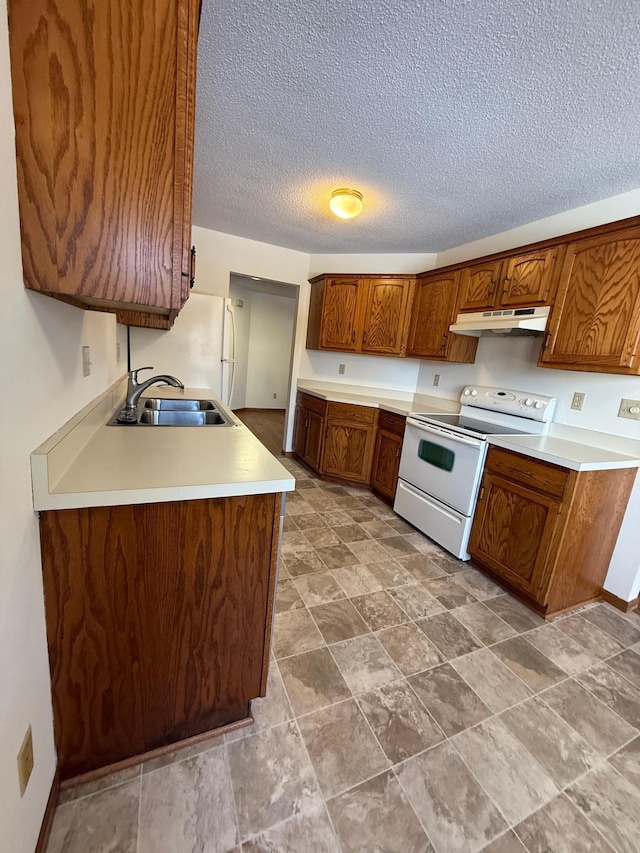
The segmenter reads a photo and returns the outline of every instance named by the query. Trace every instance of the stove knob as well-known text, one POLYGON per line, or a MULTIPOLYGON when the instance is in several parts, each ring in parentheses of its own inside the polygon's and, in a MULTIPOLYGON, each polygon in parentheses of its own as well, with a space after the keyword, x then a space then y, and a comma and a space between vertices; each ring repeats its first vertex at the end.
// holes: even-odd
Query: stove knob
POLYGON ((473 397, 477 396, 478 392, 477 389, 473 389, 471 390, 471 394, 473 397))
POLYGON ((535 406, 533 406, 537 409, 539 409, 543 408, 544 404, 542 401, 539 400, 535 402, 535 406))
POLYGON ((528 398, 524 401, 525 405, 525 406, 530 407, 533 405, 533 400, 530 398, 528 398))
POLYGON ((465 388, 463 393, 465 397, 466 396, 469 396, 470 394, 471 393, 469 388, 465 388))

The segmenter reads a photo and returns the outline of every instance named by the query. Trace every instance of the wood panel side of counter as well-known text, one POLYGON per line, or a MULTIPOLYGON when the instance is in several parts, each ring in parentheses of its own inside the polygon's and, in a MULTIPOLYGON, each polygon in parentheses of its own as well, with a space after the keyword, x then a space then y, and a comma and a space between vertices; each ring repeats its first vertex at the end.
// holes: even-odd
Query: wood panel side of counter
POLYGON ((63 780, 248 716, 250 699, 261 695, 264 647, 275 566, 272 562, 279 510, 278 495, 261 495, 152 504, 41 512, 40 522, 47 628, 52 684, 56 743, 63 780))

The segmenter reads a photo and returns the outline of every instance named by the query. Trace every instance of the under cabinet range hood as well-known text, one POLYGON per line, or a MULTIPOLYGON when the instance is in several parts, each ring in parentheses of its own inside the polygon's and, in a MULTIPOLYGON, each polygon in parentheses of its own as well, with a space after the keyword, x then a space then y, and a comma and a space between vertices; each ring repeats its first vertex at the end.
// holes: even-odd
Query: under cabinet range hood
POLYGON ((455 323, 450 326, 450 331, 455 333, 479 337, 493 335, 508 337, 539 335, 545 333, 550 307, 539 307, 506 309, 462 314, 458 314, 455 323))

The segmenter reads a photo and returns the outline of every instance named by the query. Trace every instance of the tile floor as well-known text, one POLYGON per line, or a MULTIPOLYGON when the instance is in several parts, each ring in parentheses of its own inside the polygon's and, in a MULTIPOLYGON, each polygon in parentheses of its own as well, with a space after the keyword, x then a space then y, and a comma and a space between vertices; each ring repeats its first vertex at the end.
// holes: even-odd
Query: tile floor
POLYGON ((625 616, 603 603, 547 624, 479 573, 447 555, 366 492, 320 482, 290 459, 284 461, 297 477, 297 490, 288 499, 268 696, 254 703, 254 726, 64 794, 58 807, 47 853, 216 853, 226 851, 301 853, 398 851, 403 853, 620 851, 640 851, 640 616, 625 616))

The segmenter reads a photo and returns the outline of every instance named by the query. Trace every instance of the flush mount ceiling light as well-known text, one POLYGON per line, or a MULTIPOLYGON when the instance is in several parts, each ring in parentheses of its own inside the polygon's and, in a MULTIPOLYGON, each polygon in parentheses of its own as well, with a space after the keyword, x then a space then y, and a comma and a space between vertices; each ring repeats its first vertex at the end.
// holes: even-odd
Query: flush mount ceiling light
POLYGON ((337 216, 344 219, 353 218, 361 213, 363 209, 363 198, 362 193, 354 189, 346 188, 340 188, 333 191, 329 202, 329 206, 332 212, 337 216))

